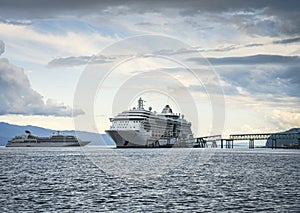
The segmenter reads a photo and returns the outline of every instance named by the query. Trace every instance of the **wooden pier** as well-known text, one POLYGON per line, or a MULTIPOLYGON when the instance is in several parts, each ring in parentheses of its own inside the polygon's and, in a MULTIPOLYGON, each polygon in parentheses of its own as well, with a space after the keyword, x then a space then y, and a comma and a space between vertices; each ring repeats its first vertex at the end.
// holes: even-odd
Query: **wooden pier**
POLYGON ((245 141, 245 140, 249 142, 249 147, 250 149, 254 149, 255 145, 255 140, 266 140, 270 139, 272 140, 272 144, 271 149, 278 148, 283 148, 277 146, 277 140, 280 139, 297 139, 298 141, 298 145, 300 148, 300 133, 258 133, 256 134, 232 134, 226 139, 221 137, 223 136, 219 135, 216 135, 200 137, 195 138, 194 145, 195 148, 203 148, 208 147, 208 142, 212 143, 211 147, 217 147, 217 141, 220 141, 220 148, 233 148, 233 142, 236 141, 245 141))

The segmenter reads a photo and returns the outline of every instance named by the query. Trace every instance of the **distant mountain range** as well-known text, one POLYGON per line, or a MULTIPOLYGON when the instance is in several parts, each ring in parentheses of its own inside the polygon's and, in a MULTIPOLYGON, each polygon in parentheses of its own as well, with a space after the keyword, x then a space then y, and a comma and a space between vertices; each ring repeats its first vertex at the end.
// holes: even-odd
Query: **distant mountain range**
MULTIPOLYGON (((28 130, 34 135, 46 137, 50 136, 53 133, 57 130, 53 130, 31 125, 23 126, 15 125, 3 122, 0 122, 0 146, 5 146, 8 140, 10 140, 14 137, 18 135, 22 135, 25 134, 25 130, 28 130)), ((91 141, 91 143, 87 145, 89 146, 115 146, 115 144, 113 140, 106 134, 101 134, 89 132, 82 131, 68 130, 64 130, 66 131, 61 131, 62 133, 74 135, 80 139, 83 140, 91 141)))

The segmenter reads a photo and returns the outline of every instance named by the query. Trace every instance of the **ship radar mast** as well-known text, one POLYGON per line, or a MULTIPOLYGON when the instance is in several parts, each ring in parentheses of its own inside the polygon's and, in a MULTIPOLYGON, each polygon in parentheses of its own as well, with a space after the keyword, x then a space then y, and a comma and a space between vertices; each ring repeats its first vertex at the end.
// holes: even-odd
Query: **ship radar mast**
POLYGON ((144 109, 144 102, 146 101, 142 100, 141 96, 138 101, 138 108, 139 110, 144 109))

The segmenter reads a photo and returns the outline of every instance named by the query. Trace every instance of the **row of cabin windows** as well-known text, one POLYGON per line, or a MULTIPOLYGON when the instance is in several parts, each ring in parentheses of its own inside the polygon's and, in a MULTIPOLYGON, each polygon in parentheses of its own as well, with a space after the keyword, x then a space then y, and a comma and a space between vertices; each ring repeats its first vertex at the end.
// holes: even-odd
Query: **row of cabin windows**
MULTIPOLYGON (((127 120, 122 120, 124 121, 120 121, 117 123, 129 123, 129 121, 127 120)), ((135 123, 140 123, 140 121, 132 121, 135 123)))
MULTIPOLYGON (((126 126, 124 125, 120 125, 116 127, 121 128, 128 127, 126 124, 126 126)), ((137 128, 135 126, 131 127, 130 125, 130 128, 135 128, 133 129, 137 128)))
MULTIPOLYGON (((170 137, 174 136, 174 133, 171 131, 167 132, 163 131, 161 132, 157 131, 153 131, 152 134, 153 136, 158 137, 165 136, 170 137)), ((178 133, 176 133, 175 136, 178 136, 178 133)))
MULTIPOLYGON (((115 127, 123 128, 128 127, 128 121, 124 124, 122 124, 118 123, 115 127)), ((134 125, 133 127, 129 127, 132 128, 136 128, 134 125)))

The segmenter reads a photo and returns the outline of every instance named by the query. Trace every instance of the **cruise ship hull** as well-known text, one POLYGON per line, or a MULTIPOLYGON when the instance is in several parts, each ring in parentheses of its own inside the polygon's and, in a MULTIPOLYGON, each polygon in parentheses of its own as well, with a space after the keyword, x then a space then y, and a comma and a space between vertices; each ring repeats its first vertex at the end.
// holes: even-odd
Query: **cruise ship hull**
POLYGON ((141 147, 139 148, 148 147, 147 141, 148 139, 149 138, 145 135, 139 134, 139 132, 133 131, 123 131, 107 130, 106 133, 110 135, 110 136, 114 141, 116 143, 116 147, 119 148, 136 148, 141 147))
POLYGON ((12 143, 8 142, 6 145, 6 147, 69 147, 80 146, 84 146, 91 142, 88 141, 80 141, 79 143, 77 142, 16 142, 12 143))
POLYGON ((111 130, 107 130, 106 133, 109 134, 116 144, 116 148, 189 148, 193 147, 193 146, 192 142, 188 142, 174 138, 169 139, 155 138, 146 135, 137 131, 126 130, 122 131, 111 130))
POLYGON ((149 107, 147 111, 144 107, 145 101, 139 98, 137 107, 124 111, 109 119, 111 122, 110 130, 106 130, 106 133, 109 134, 116 144, 116 148, 172 148, 193 147, 193 135, 191 129, 191 123, 184 119, 184 116, 173 112, 169 105, 166 105, 160 114, 155 111, 152 112, 152 107, 149 107))

